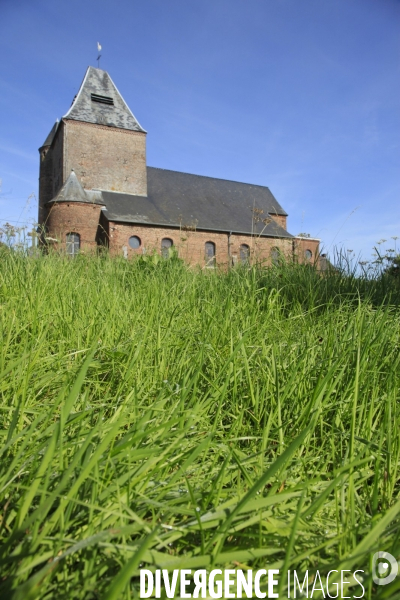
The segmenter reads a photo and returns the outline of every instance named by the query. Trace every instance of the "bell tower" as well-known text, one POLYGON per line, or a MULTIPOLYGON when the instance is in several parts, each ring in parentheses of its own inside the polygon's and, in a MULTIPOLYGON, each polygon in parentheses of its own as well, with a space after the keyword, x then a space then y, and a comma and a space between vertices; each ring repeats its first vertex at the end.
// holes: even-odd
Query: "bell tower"
POLYGON ((147 197, 146 147, 146 132, 141 126, 127 105, 108 73, 98 68, 88 67, 85 76, 68 112, 54 126, 40 149, 39 224, 45 224, 48 212, 46 204, 53 200, 65 182, 70 173, 74 171, 79 182, 85 190, 112 191, 147 197))

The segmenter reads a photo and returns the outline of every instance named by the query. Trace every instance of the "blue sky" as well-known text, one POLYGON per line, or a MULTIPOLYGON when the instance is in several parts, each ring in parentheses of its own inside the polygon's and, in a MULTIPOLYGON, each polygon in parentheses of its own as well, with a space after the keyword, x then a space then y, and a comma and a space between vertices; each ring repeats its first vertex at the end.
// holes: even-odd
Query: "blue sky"
POLYGON ((147 131, 148 165, 268 186, 289 214, 288 230, 295 235, 303 231, 320 238, 328 252, 335 244, 368 258, 376 242, 383 238, 389 240, 381 248, 393 248, 392 236, 400 236, 400 2, 396 0, 114 0, 0 0, 0 221, 31 223, 36 219, 38 184, 38 150, 56 119, 66 113, 89 65, 97 66, 97 40, 103 45, 101 67, 108 71, 139 122, 147 131))

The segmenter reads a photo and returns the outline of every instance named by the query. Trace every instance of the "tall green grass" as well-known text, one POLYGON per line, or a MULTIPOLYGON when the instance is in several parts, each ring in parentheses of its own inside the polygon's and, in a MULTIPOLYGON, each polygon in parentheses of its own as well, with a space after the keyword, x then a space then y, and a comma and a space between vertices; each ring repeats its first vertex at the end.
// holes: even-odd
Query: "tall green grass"
POLYGON ((366 598, 400 598, 400 583, 375 588, 369 574, 371 555, 379 549, 400 557, 399 438, 400 321, 398 292, 387 277, 368 280, 336 269, 322 276, 309 266, 289 265, 267 270, 256 268, 217 273, 191 271, 177 260, 152 262, 80 256, 72 261, 55 256, 27 257, 4 251, 0 257, 0 374, 0 597, 18 599, 137 599, 139 567, 152 568, 274 568, 325 573, 332 569, 365 569, 366 598))

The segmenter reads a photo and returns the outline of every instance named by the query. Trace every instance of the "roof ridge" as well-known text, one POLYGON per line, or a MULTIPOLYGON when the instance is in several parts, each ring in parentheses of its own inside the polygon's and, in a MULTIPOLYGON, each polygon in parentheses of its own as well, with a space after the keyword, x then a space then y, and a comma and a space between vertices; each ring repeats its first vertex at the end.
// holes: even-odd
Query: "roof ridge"
POLYGON ((59 119, 56 119, 56 120, 45 140, 41 147, 39 149, 47 146, 51 146, 52 143, 54 139, 60 123, 59 119))
POLYGON ((81 83, 80 87, 67 112, 62 118, 66 118, 69 114, 77 102, 80 95, 83 89, 85 81, 88 75, 89 71, 91 67, 89 66, 88 66, 85 73, 84 77, 81 83))
POLYGON ((140 129, 142 129, 143 132, 147 133, 147 132, 140 124, 138 120, 133 114, 129 106, 125 100, 111 77, 108 72, 104 71, 108 76, 111 82, 114 86, 117 92, 122 100, 125 104, 127 108, 131 115, 138 125, 140 129))
POLYGON ((207 175, 200 175, 200 174, 178 171, 172 169, 168 169, 157 167, 153 167, 148 165, 147 168, 156 169, 156 170, 165 171, 198 177, 210 179, 215 179, 219 181, 224 181, 248 186, 259 187, 264 189, 268 189, 272 195, 273 195, 269 187, 258 184, 251 183, 218 177, 214 177, 207 175))

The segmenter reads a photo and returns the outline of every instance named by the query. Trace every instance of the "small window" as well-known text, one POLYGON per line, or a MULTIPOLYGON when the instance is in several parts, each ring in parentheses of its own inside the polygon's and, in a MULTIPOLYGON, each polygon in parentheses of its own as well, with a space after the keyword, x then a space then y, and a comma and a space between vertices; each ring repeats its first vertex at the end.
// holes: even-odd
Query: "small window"
POLYGON ((72 257, 76 256, 79 252, 80 246, 80 235, 76 233, 68 233, 66 236, 66 251, 68 255, 72 257))
POLYGON ((271 260, 273 265, 278 266, 281 262, 281 253, 278 247, 273 247, 271 250, 271 260))
POLYGON ((96 102, 108 105, 114 105, 114 101, 112 97, 110 97, 99 95, 92 93, 91 96, 91 100, 94 102, 96 102))
POLYGON ((164 258, 168 258, 170 254, 169 251, 169 250, 173 245, 173 241, 169 238, 163 238, 161 242, 161 253, 164 258))
POLYGON ((211 268, 215 267, 215 263, 216 247, 214 243, 209 241, 205 243, 205 253, 206 267, 210 267, 211 268))
POLYGON ((306 249, 304 253, 304 254, 306 261, 311 261, 313 255, 311 250, 310 249, 306 249))
POLYGON ((249 265, 250 253, 250 247, 246 244, 242 244, 240 247, 240 260, 241 264, 245 265, 249 265))
POLYGON ((130 248, 134 249, 138 249, 141 245, 141 239, 137 236, 131 236, 129 239, 129 244, 130 248))

